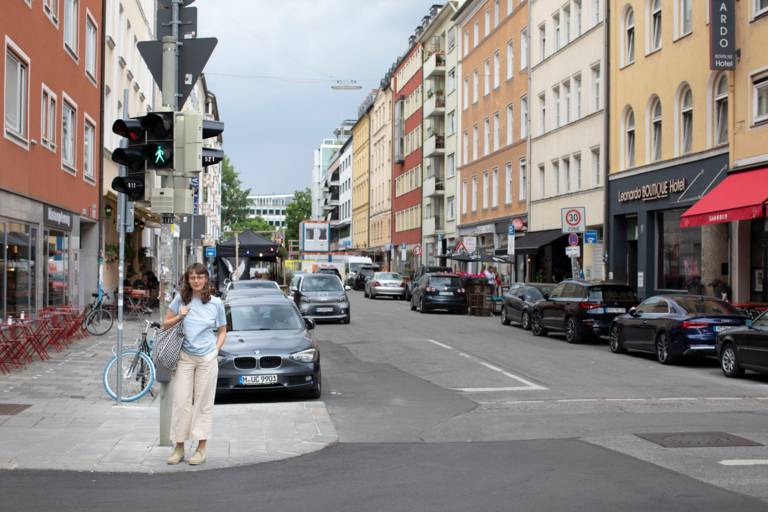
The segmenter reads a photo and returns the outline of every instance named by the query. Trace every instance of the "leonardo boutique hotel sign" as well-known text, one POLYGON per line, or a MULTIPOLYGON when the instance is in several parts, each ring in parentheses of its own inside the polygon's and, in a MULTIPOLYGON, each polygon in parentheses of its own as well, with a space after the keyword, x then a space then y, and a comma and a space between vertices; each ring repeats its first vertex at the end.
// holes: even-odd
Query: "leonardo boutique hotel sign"
POLYGON ((667 198, 671 194, 678 194, 684 192, 688 183, 685 178, 673 178, 639 186, 630 190, 618 191, 618 202, 622 203, 641 200, 644 201, 653 201, 667 198))

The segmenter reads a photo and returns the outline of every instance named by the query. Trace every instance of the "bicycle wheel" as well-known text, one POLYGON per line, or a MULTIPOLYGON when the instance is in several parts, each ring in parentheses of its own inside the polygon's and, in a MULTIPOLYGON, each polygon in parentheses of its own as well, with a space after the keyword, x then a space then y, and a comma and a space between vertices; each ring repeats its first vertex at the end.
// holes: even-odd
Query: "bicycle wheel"
POLYGON ((86 317, 85 324, 86 329, 92 336, 100 336, 105 334, 112 328, 113 322, 113 317, 110 311, 103 309, 95 309, 86 317))
POLYGON ((103 375, 103 385, 108 396, 113 400, 117 398, 116 390, 117 371, 121 371, 122 381, 121 400, 125 402, 135 401, 143 397, 153 387, 155 380, 155 367, 149 356, 136 350, 128 350, 123 352, 120 363, 116 364, 118 359, 116 355, 106 365, 103 375))

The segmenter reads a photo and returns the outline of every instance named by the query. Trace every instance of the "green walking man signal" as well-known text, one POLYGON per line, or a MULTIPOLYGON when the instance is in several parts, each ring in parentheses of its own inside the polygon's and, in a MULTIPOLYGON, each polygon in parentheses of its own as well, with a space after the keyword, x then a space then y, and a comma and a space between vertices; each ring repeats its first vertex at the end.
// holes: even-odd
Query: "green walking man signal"
POLYGON ((155 165, 161 165, 165 164, 166 160, 166 155, 163 146, 158 146, 156 151, 155 154, 155 165))

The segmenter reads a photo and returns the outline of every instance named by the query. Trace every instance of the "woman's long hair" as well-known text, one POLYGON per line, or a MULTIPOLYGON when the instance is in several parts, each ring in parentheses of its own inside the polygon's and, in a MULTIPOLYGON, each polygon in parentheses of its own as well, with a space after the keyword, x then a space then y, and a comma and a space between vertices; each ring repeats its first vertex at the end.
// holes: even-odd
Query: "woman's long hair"
POLYGON ((182 302, 185 304, 189 304, 193 297, 193 291, 189 281, 190 274, 203 275, 206 277, 206 284, 200 292, 200 298, 203 304, 207 304, 210 300, 211 296, 209 283, 210 277, 208 270, 202 263, 194 263, 188 267, 183 277, 183 281, 181 293, 182 302))

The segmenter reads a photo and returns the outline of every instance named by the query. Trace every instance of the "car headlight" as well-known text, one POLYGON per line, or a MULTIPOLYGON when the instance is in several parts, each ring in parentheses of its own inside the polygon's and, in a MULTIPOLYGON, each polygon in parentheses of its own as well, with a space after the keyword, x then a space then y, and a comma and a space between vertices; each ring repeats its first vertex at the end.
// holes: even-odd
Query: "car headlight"
POLYGON ((300 303, 310 303, 310 301, 309 297, 302 295, 300 299, 300 303))
POLYGON ((315 362, 318 356, 318 352, 316 348, 312 348, 306 350, 290 354, 290 359, 299 362, 308 363, 315 362))

